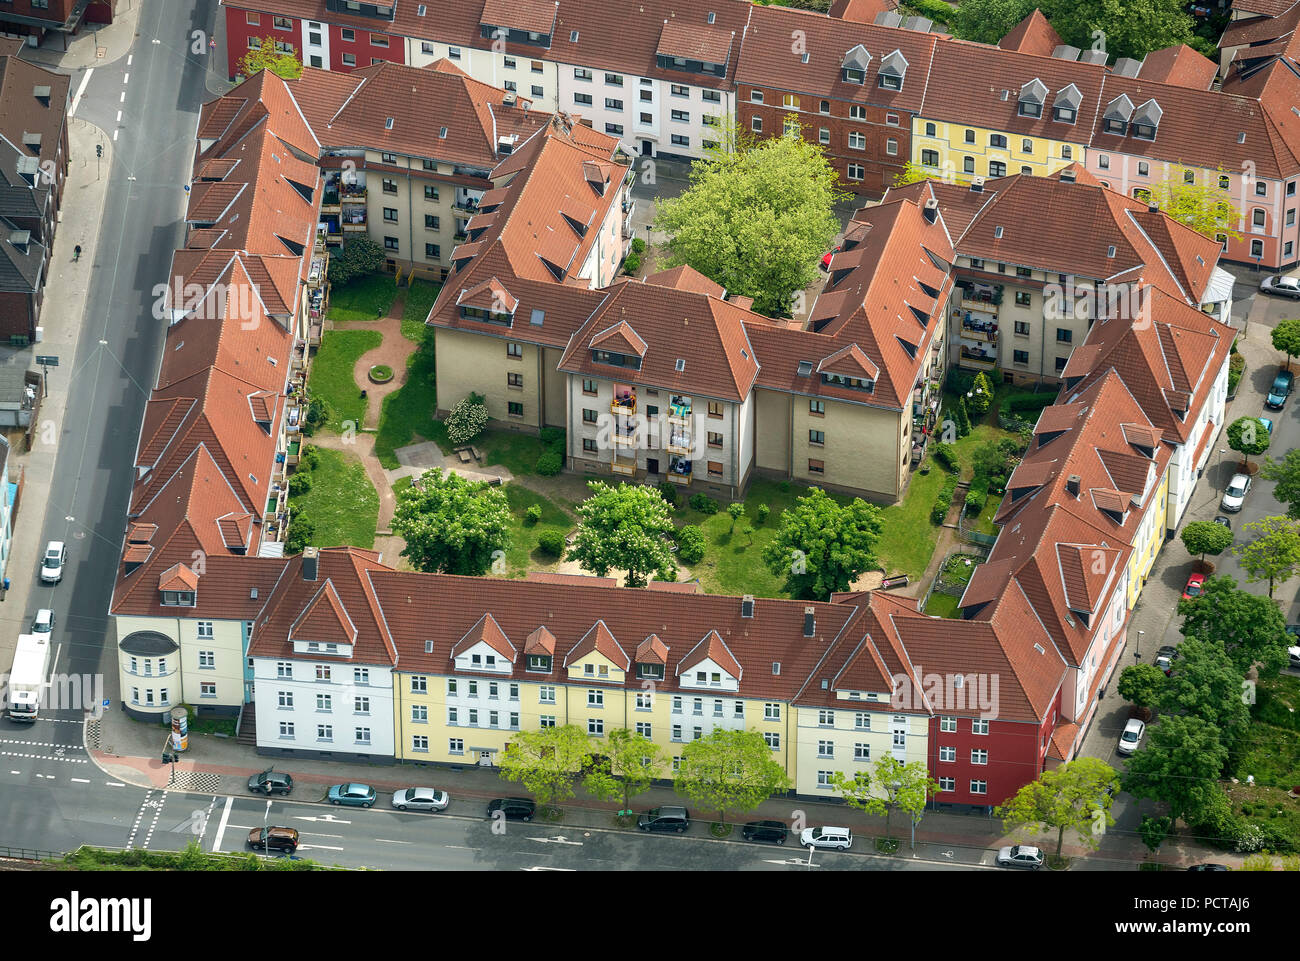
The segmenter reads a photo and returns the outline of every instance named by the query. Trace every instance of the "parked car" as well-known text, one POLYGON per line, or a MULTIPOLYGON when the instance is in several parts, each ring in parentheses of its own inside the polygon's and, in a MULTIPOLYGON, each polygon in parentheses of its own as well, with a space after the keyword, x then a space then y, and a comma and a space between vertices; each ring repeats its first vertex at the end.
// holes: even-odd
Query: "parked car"
POLYGON ((1298 299, 1300 299, 1300 281, 1295 277, 1283 275, 1273 275, 1264 278, 1260 284, 1261 292, 1298 299))
POLYGON ((1170 645, 1162 645, 1157 652, 1157 658, 1164 657, 1171 659, 1171 660, 1180 656, 1177 647, 1170 645))
POLYGON ((1044 855, 1038 847, 1023 845, 1005 846, 1000 849, 995 862, 1000 866, 1036 869, 1041 867, 1044 862, 1044 855))
POLYGON ((807 828, 802 831, 800 838, 801 845, 808 848, 829 848, 841 850, 845 850, 851 847, 853 839, 849 828, 845 827, 824 826, 807 828))
POLYGON ((1284 406, 1287 397, 1293 388, 1294 376, 1289 370, 1279 370, 1266 398, 1266 406, 1271 409, 1281 410, 1284 406))
POLYGON ((1223 495, 1220 507, 1225 511, 1235 513, 1241 511, 1245 498, 1251 487, 1251 479, 1249 475, 1242 473, 1235 473, 1230 481, 1223 495))
POLYGON ((689 813, 685 807, 677 806, 662 806, 648 811, 638 816, 637 823, 638 829, 649 832, 655 832, 674 831, 678 833, 684 833, 690 826, 690 818, 689 813))
POLYGON ((293 780, 290 774, 270 769, 252 776, 248 780, 248 790, 255 792, 260 792, 269 795, 276 793, 288 795, 293 787, 293 780))
POLYGON ((55 621, 55 616, 52 610, 48 609, 39 609, 33 620, 30 633, 37 635, 43 635, 48 638, 52 633, 55 621))
POLYGON ((62 580, 64 567, 66 562, 66 548, 64 542, 58 541, 50 541, 46 547, 40 572, 40 581, 49 584, 57 584, 62 580))
POLYGON ((836 245, 833 249, 824 254, 821 261, 821 269, 824 271, 829 271, 834 254, 840 252, 842 248, 840 245, 836 245))
POLYGON ((1205 580, 1205 575, 1200 573, 1192 573, 1189 577, 1182 593, 1182 599, 1187 600, 1199 597, 1202 591, 1205 580))
POLYGON ((1167 676, 1171 675, 1172 667, 1172 658, 1167 655, 1158 655, 1154 661, 1154 665, 1159 669, 1167 676))
POLYGON ((761 820, 745 824, 742 830, 742 836, 744 840, 784 844, 789 834, 789 828, 783 821, 761 820))
POLYGON ((1289 667, 1293 669, 1300 670, 1300 646, 1292 646, 1288 648, 1289 667))
POLYGON ((257 850, 270 851, 274 850, 285 851, 291 853, 296 850, 299 844, 299 831, 290 827, 271 826, 264 828, 256 828, 250 831, 248 838, 248 845, 257 850))
POLYGON ((1186 869, 1189 871, 1227 871, 1230 869, 1224 865, 1216 863, 1203 863, 1190 866, 1186 869))
POLYGON ((392 806, 399 810, 443 811, 449 806, 449 797, 447 792, 427 787, 413 787, 396 791, 392 799, 392 806))
POLYGON ((490 801, 487 807, 488 818, 494 817, 499 810, 503 817, 508 820, 531 821, 535 813, 535 802, 525 798, 503 798, 490 801))
POLYGON ((1213 523, 1226 527, 1231 530, 1232 527, 1231 520, 1228 516, 1221 514, 1215 516, 1213 523))
POLYGON ((1129 719, 1119 739, 1117 750, 1120 754, 1131 755, 1138 749, 1145 732, 1145 723, 1137 719, 1129 719))
POLYGON ((1264 426, 1267 434, 1271 436, 1273 429, 1273 421, 1269 418, 1260 416, 1262 417, 1257 418, 1264 426))
POLYGON ((333 805, 358 806, 368 808, 374 804, 377 795, 375 789, 369 785, 357 783, 336 784, 329 788, 327 799, 333 805))

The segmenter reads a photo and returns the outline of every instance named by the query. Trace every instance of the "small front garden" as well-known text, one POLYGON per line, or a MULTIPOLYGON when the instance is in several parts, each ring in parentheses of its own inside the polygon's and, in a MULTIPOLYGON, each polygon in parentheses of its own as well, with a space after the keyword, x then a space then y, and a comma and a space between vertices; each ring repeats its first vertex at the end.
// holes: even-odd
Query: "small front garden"
POLYGON ((379 510, 379 498, 359 458, 344 452, 309 446, 296 471, 289 479, 290 526, 286 546, 289 553, 297 553, 306 545, 319 547, 354 546, 368 549, 373 547, 379 510))
POLYGON ((326 427, 332 431, 341 434, 345 422, 350 422, 356 427, 362 424, 366 409, 366 402, 354 377, 355 364, 362 355, 380 345, 383 336, 376 330, 334 330, 327 333, 312 363, 309 384, 309 394, 315 400, 323 403, 327 410, 326 427))
POLYGON ((373 321, 386 316, 396 297, 397 289, 393 275, 385 273, 374 273, 352 280, 342 286, 331 286, 327 319, 334 322, 373 321))
POLYGON ((505 553, 510 577, 523 577, 529 570, 552 569, 560 561, 559 553, 554 550, 557 538, 561 551, 565 536, 575 527, 576 520, 564 510, 541 495, 516 483, 505 484, 505 492, 510 511, 510 547, 505 553))

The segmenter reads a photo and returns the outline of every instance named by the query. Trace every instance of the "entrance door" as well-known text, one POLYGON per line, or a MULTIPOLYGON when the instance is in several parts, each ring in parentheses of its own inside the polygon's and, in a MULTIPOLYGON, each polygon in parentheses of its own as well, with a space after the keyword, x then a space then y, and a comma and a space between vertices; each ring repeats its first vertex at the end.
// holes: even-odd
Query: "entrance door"
POLYGON ((492 767, 492 752, 488 751, 480 751, 477 763, 479 766, 492 767))
POLYGON ((659 461, 655 458, 647 458, 646 465, 647 463, 647 472, 651 474, 659 474, 659 461))
POLYGON ((651 156, 653 151, 653 145, 651 141, 647 140, 642 140, 642 156, 651 156))

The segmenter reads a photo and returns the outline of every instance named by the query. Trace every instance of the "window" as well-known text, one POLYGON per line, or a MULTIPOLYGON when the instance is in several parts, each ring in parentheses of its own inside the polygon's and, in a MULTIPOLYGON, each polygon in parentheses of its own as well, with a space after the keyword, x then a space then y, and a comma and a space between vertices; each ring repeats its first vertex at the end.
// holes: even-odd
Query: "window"
POLYGON ((332 725, 325 724, 317 726, 317 741, 332 741, 333 734, 332 725))
POLYGON ((648 739, 652 738, 652 725, 648 722, 637 722, 635 726, 635 730, 637 734, 648 739))
POLYGON ((1256 239, 1251 241, 1250 255, 1253 257, 1262 257, 1263 253, 1263 241, 1256 239))
POLYGON ((530 85, 530 95, 535 98, 540 98, 544 96, 544 92, 543 87, 536 85, 530 85))
POLYGON ((703 102, 720 103, 721 100, 720 91, 714 90, 702 90, 701 93, 703 102))
POLYGON ((433 201, 435 202, 439 200, 439 188, 434 185, 424 185, 424 196, 427 201, 433 201))
POLYGON ((362 714, 366 714, 370 713, 370 701, 369 697, 357 696, 354 699, 354 713, 362 714))
POLYGON ((764 720, 769 721, 779 721, 781 717, 781 707, 780 703, 768 702, 764 706, 764 720))
POLYGON ((653 115, 651 113, 643 112, 639 116, 639 123, 646 125, 652 125, 654 121, 653 115))
POLYGON ((968 173, 974 173, 975 169, 975 160, 973 156, 965 156, 963 159, 963 172, 968 173))
POLYGON ((371 743, 371 729, 367 727, 357 727, 355 730, 355 740, 357 744, 367 745, 371 743))
POLYGON ((1292 208, 1287 210, 1285 222, 1287 226, 1293 226, 1296 221, 1296 208, 1292 208))
POLYGON ((530 71, 533 73, 542 73, 544 69, 543 62, 534 60, 530 62, 530 71))
POLYGON ((1256 228, 1263 228, 1265 225, 1265 211, 1260 208, 1254 208, 1252 211, 1252 226, 1256 228))
POLYGON ((886 138, 886 154, 893 156, 898 154, 898 146, 896 138, 886 138))
POLYGON ((425 214, 424 217, 425 228, 429 230, 436 230, 440 229, 440 216, 425 214))
POLYGON ((957 729, 957 720, 955 716, 941 716, 939 719, 940 723, 939 730, 944 733, 954 733, 957 729))
POLYGON ((621 111, 624 109, 624 103, 621 99, 611 98, 605 98, 605 105, 606 109, 621 111))
MULTIPOLYGON (((291 30, 293 26, 293 23, 291 19, 287 17, 275 16, 273 19, 273 27, 276 29, 291 30)), ((34 6, 42 6, 39 3, 34 6)))
POLYGON ((829 128, 821 127, 823 128, 819 128, 818 138, 820 143, 824 145, 830 145, 830 132, 829 128))
MULTIPOLYGON (((448 753, 456 755, 460 755, 464 754, 464 743, 463 739, 457 738, 450 738, 448 742, 448 753)), ((413 749, 418 750, 427 751, 428 747, 428 741, 427 736, 417 735, 413 737, 413 749)))
POLYGON ((753 103, 760 104, 764 103, 764 96, 762 91, 757 89, 751 90, 750 101, 753 103))
POLYGON ((1019 365, 1027 365, 1029 361, 1029 355, 1028 351, 1022 350, 1013 350, 1013 363, 1019 365))
POLYGON ((972 719, 972 734, 979 735, 988 735, 989 731, 989 721, 986 719, 972 719))
POLYGON ((756 116, 751 119, 751 128, 753 132, 760 133, 762 132, 762 118, 757 116, 756 116))
POLYGON ((201 651, 198 652, 198 665, 200 669, 215 669, 215 651, 201 651))
POLYGON ((1056 334, 1056 341, 1059 343, 1072 343, 1072 331, 1065 328, 1058 328, 1056 334))
POLYGON ((216 686, 216 682, 200 682, 200 696, 215 698, 217 695, 216 686))
POLYGON ((818 724, 821 726, 834 726, 834 710, 819 710, 818 715, 818 724))
POLYGON ((1055 357, 1055 370, 1058 374, 1063 371, 1066 365, 1068 358, 1064 357, 1055 357))
POLYGON ((507 373, 507 379, 508 387, 516 389, 523 389, 523 378, 521 373, 507 373))
POLYGON ((1183 181, 1187 184, 1195 184, 1195 173, 1191 170, 1185 170, 1183 173, 1183 181))
POLYGON ((586 68, 577 67, 573 70, 575 79, 586 81, 592 80, 593 76, 591 71, 586 68))
POLYGON ((853 120, 862 121, 866 121, 867 118, 865 105, 851 104, 849 108, 849 118, 853 120))
POLYGON ((277 662, 276 669, 276 676, 280 678, 287 678, 291 679, 293 676, 292 669, 293 665, 289 662, 277 662))
POLYGON ((1029 139, 1022 139, 1022 145, 1021 149, 1022 153, 1026 153, 1033 154, 1033 142, 1029 139))
POLYGON ((328 712, 332 710, 332 696, 327 694, 316 694, 316 710, 320 712, 328 712))
POLYGON ((316 665, 315 670, 316 680, 327 682, 331 680, 331 667, 328 665, 316 665))
POLYGON ((428 719, 428 710, 427 705, 421 704, 414 704, 411 709, 411 718, 412 722, 421 723, 427 723, 428 719))
POLYGON ((921 151, 921 161, 923 166, 936 167, 939 165, 939 155, 937 150, 929 149, 925 149, 921 151))
POLYGON ((970 780, 970 793, 979 795, 983 795, 987 793, 987 782, 984 780, 970 780))
POLYGON ((388 208, 386 206, 383 210, 383 218, 386 223, 398 223, 398 212, 396 208, 388 208))
POLYGON ((351 42, 355 41, 355 30, 345 28, 341 30, 341 39, 346 42, 351 42))
POLYGON ((552 728, 556 726, 556 717, 553 715, 539 715, 539 726, 542 728, 552 728))
POLYGON ((249 25, 260 25, 260 19, 259 14, 251 12, 246 13, 246 23, 249 25))
POLYGON ((817 788, 828 788, 832 787, 831 779, 832 775, 832 772, 819 770, 817 773, 817 788))
POLYGON ((1099 154, 1097 160, 1099 169, 1109 169, 1110 165, 1109 160, 1109 156, 1104 154, 1099 154))
POLYGON ((386 250, 398 251, 400 247, 398 238, 390 236, 384 236, 384 246, 386 250))
POLYGON ((552 704, 556 703, 556 688, 553 686, 541 686, 539 689, 539 703, 545 703, 552 704))
POLYGON ((1062 145, 1061 150, 1061 158, 1067 160, 1072 159, 1072 149, 1070 145, 1062 145))
MULTIPOLYGON (((411 682, 410 693, 427 693, 427 676, 417 675, 411 676, 411 682)), ((454 693, 454 688, 449 688, 449 693, 454 693)))
POLYGON ((478 722, 478 713, 477 709, 469 709, 468 714, 468 723, 472 726, 477 726, 478 722))
POLYGON ((820 758, 833 758, 834 754, 834 746, 832 741, 826 740, 818 740, 818 751, 817 756, 820 758))
POLYGON ((608 85, 623 86, 623 78, 621 75, 610 73, 604 73, 604 82, 608 85))
POLYGON ((809 400, 809 412, 811 416, 823 417, 825 414, 825 402, 818 400, 809 400))
POLYGON ((389 47, 389 40, 387 36, 372 34, 370 36, 370 42, 372 46, 383 47, 389 47))
POLYGON ((678 122, 689 122, 690 118, 689 112, 680 110, 671 110, 670 115, 672 120, 678 122))
POLYGON ((855 712, 855 729, 869 731, 870 729, 870 714, 866 712, 855 712))
POLYGON ((864 133, 859 131, 850 131, 847 140, 849 149, 865 149, 866 145, 866 138, 864 133))
POLYGON ((854 760, 857 762, 868 762, 871 760, 870 751, 870 744, 859 742, 854 744, 854 760))
MULTIPOLYGON (((279 722, 279 737, 291 739, 295 737, 295 727, 294 722, 279 722)), ((137 700, 134 695, 137 690, 133 688, 133 700, 137 700)))
POLYGON ((592 736, 603 736, 604 730, 604 723, 603 719, 597 718, 590 718, 588 721, 588 734, 592 736))
POLYGON ((955 762, 956 756, 956 748, 953 746, 939 746, 939 761, 944 762, 955 762))
POLYGON ((1006 166, 1005 162, 997 161, 989 161, 989 176, 994 177, 1001 177, 1006 175, 1006 166))
POLYGON ((594 689, 587 692, 587 703, 589 707, 603 707, 603 690, 594 689))
POLYGON ((689 147, 690 143, 688 136, 673 134, 669 137, 672 145, 684 147, 689 147))
POLYGON ((440 259, 440 244, 425 243, 425 256, 429 259, 440 259))
POLYGON ((435 45, 424 40, 421 44, 421 53, 428 55, 434 55, 436 51, 434 46, 435 45))
POLYGON ((522 358, 523 353, 522 344, 515 342, 507 342, 507 356, 510 358, 522 358))
POLYGON ((825 470, 824 460, 809 459, 808 464, 808 472, 811 474, 824 474, 825 470))
POLYGON ((939 792, 951 792, 955 790, 955 779, 950 777, 938 777, 939 792))
POLYGON ((653 707, 653 694, 649 692, 636 692, 635 710, 651 710, 653 707))
MULTIPOLYGON (((342 62, 344 66, 349 66, 353 67, 356 66, 356 56, 352 53, 344 52, 342 55, 342 62)), ((256 42, 256 38, 250 38, 250 42, 256 42)))
POLYGON ((816 446, 824 446, 825 440, 825 435, 824 431, 818 430, 809 430, 809 444, 816 446))
POLYGON ((591 94, 587 93, 574 93, 574 104, 590 106, 593 102, 593 98, 591 94))

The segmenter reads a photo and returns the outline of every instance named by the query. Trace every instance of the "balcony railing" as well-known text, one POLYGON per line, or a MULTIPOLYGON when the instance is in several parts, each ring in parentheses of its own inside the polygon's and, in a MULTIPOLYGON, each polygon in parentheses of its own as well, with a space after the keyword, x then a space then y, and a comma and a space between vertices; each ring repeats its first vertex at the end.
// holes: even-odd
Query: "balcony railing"
POLYGON ((690 484, 693 466, 691 461, 680 457, 672 457, 666 477, 670 482, 684 486, 690 484))
POLYGON ((612 414, 619 415, 630 415, 636 413, 636 400, 635 396, 613 399, 610 408, 612 414))
POLYGON ((976 340, 992 343, 997 343, 999 333, 997 324, 993 322, 965 319, 962 323, 962 336, 976 340))
POLYGON ((345 185, 341 192, 341 200, 343 204, 365 203, 367 199, 367 191, 366 187, 358 185, 345 185))
POLYGON ((996 365, 997 361, 996 353, 977 348, 970 348, 963 346, 961 350, 961 359, 963 364, 968 364, 985 369, 990 369, 996 365))
POLYGON ((638 446, 638 436, 639 432, 635 426, 630 426, 625 428, 616 426, 611 435, 613 441, 616 446, 629 447, 634 447, 638 446))
POLYGON ((453 205, 454 210, 472 215, 477 213, 479 209, 479 205, 478 201, 466 200, 458 200, 453 205))
POLYGON ((691 435, 689 431, 671 431, 666 447, 668 452, 675 454, 687 455, 691 453, 692 443, 691 435))
POLYGON ((692 412, 691 403, 675 401, 669 405, 667 415, 670 423, 678 423, 689 424, 692 412))
POLYGON ((635 456, 629 457, 620 457, 616 450, 611 465, 612 472, 619 474, 630 476, 634 475, 636 470, 636 463, 635 456))
POLYGON ((296 434, 300 433, 303 410, 301 406, 296 405, 288 408, 285 419, 285 430, 287 434, 296 434))

